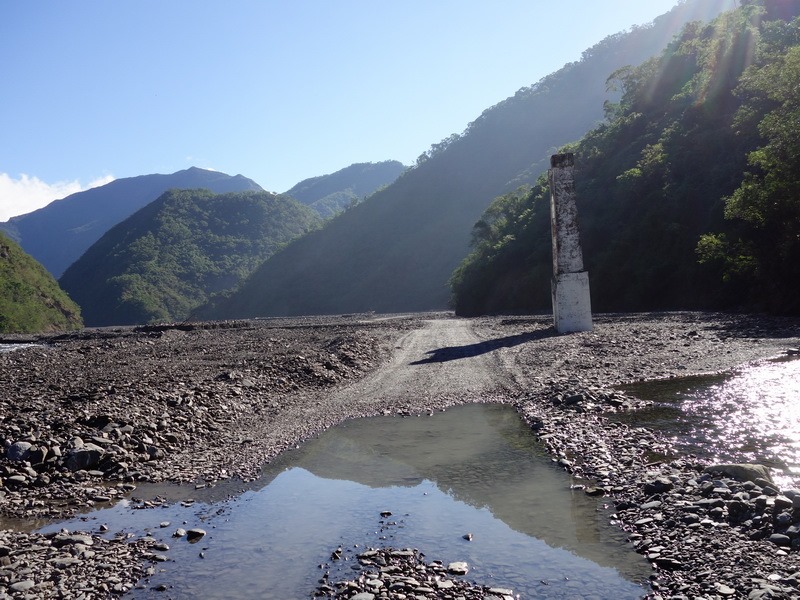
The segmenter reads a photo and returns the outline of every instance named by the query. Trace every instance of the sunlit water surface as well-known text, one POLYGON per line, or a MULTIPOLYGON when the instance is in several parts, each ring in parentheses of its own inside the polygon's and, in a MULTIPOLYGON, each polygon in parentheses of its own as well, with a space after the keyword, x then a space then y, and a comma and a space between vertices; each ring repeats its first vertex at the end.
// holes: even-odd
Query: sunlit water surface
POLYGON ((654 401, 653 406, 621 418, 629 422, 666 432, 681 454, 691 454, 723 462, 754 462, 766 464, 776 469, 776 479, 784 488, 800 484, 800 359, 780 359, 745 368, 732 375, 700 377, 660 381, 627 386, 625 390, 643 399, 654 401))
POLYGON ((40 344, 28 343, 12 343, 2 342, 0 345, 0 353, 13 351, 20 350, 33 347, 40 346, 40 344))
POLYGON ((331 563, 330 554, 338 547, 392 546, 418 548, 430 560, 469 562, 469 580, 513 589, 524 598, 639 598, 648 591, 642 584, 650 574, 649 565, 624 542, 624 534, 608 525, 608 511, 597 501, 571 488, 569 475, 555 467, 529 429, 509 406, 469 405, 427 417, 383 417, 350 421, 289 453, 265 469, 262 485, 230 501, 185 507, 176 502, 166 508, 135 510, 122 505, 93 513, 75 521, 50 525, 45 530, 110 527, 110 533, 125 531, 140 535, 147 531, 170 544, 169 562, 156 564, 163 571, 153 577, 149 585, 167 584, 170 591, 136 590, 135 598, 309 598, 323 572, 318 566, 326 562, 337 569, 331 579, 356 576, 354 560, 331 563), (168 538, 176 527, 202 527, 209 533, 197 545, 168 538), (392 511, 392 517, 381 519, 381 511, 392 511), (461 537, 471 532, 472 542, 461 537))

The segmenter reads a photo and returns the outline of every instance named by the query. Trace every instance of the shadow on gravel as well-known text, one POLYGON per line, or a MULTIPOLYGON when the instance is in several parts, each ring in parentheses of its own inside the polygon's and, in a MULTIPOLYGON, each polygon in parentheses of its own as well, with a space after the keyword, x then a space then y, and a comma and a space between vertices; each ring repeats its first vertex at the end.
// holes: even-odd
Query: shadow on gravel
POLYGON ((472 357, 488 353, 498 349, 516 346, 531 341, 553 337, 559 334, 551 327, 546 329, 518 334, 472 344, 461 346, 446 347, 428 351, 428 357, 410 363, 410 365, 416 365, 445 362, 472 357))

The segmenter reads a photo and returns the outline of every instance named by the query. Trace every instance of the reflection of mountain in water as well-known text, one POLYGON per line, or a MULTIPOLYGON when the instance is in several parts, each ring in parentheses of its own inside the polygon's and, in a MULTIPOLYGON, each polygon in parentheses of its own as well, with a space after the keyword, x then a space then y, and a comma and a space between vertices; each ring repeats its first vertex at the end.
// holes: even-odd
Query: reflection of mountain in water
POLYGON ((415 486, 425 480, 433 481, 439 489, 456 499, 477 508, 485 508, 513 529, 542 540, 552 547, 562 547, 602 565, 620 565, 631 552, 620 542, 618 558, 612 559, 613 545, 609 544, 612 529, 607 524, 595 501, 569 489, 570 477, 555 467, 533 435, 510 406, 468 405, 429 417, 383 417, 350 421, 326 433, 267 469, 266 481, 273 479, 273 468, 301 467, 322 478, 348 480, 372 487, 415 486))

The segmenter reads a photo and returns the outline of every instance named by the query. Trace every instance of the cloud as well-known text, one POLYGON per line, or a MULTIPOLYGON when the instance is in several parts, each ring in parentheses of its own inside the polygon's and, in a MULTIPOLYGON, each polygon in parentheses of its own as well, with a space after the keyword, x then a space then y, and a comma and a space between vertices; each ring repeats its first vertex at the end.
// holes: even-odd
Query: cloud
POLYGON ((0 173, 0 222, 6 221, 13 216, 26 214, 44 206, 55 200, 63 198, 71 194, 106 184, 114 180, 113 176, 107 175, 92 181, 85 187, 78 180, 47 183, 34 176, 21 174, 17 180, 5 173, 0 173))

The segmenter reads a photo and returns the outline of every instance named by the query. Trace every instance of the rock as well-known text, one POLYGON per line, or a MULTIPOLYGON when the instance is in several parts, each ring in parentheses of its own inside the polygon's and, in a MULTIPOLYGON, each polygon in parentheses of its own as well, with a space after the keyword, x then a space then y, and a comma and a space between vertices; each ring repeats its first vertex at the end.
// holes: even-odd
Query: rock
POLYGON ((53 546, 59 548, 64 546, 80 544, 84 546, 91 546, 95 543, 93 539, 90 535, 75 533, 77 534, 59 533, 52 538, 51 542, 53 546))
POLYGON ((644 493, 649 496, 655 494, 659 494, 667 492, 673 489, 674 485, 672 481, 665 477, 659 477, 654 480, 644 483, 644 493))
POLYGON ((450 562, 447 568, 448 572, 458 575, 466 575, 469 570, 468 564, 465 562, 450 562))
POLYGON ((106 452, 97 445, 90 443, 86 443, 81 447, 70 450, 64 463, 67 469, 71 471, 87 470, 97 465, 106 452))
POLYGON ((438 578, 435 582, 436 589, 441 590, 447 590, 451 589, 455 587, 455 585, 452 581, 448 580, 438 580, 438 578))
POLYGON ((667 557, 657 557, 654 561, 657 567, 666 570, 681 570, 685 567, 682 562, 676 559, 667 557))
POLYGON ((720 464, 709 466, 703 470, 707 473, 719 473, 741 482, 750 481, 757 482, 758 479, 762 479, 772 484, 772 479, 769 468, 763 465, 748 463, 732 463, 730 464, 720 464))
POLYGON ((35 582, 31 580, 22 580, 11 585, 9 589, 13 591, 18 593, 25 592, 31 589, 35 586, 35 582))
POLYGON ((510 589, 493 587, 489 589, 489 593, 501 596, 513 596, 513 590, 510 589))
POLYGON ((29 452, 32 447, 32 444, 22 441, 17 441, 9 446, 6 450, 6 457, 13 462, 19 462, 27 460, 29 452))
POLYGON ((784 547, 791 547, 791 540, 789 536, 777 533, 775 533, 769 536, 769 541, 779 546, 784 547))
POLYGON ((202 529, 198 528, 189 529, 186 533, 187 537, 187 541, 191 543, 195 543, 201 539, 206 535, 206 531, 202 529))
POLYGON ((350 597, 350 600, 374 600, 375 596, 374 594, 367 592, 360 592, 355 595, 350 597))

